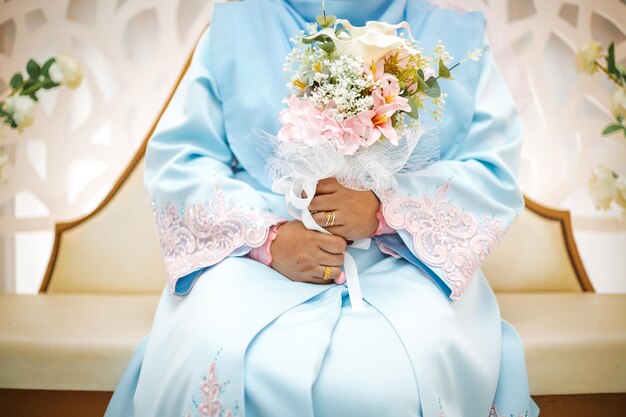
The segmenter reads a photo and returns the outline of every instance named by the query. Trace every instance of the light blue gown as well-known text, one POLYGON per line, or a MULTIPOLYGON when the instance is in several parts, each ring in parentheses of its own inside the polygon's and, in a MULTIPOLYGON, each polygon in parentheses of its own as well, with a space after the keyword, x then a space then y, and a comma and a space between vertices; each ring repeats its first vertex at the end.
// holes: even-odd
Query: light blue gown
POLYGON ((327 12, 363 25, 366 20, 409 21, 414 36, 428 52, 440 38, 455 58, 463 58, 468 50, 485 47, 481 61, 463 66, 455 72, 456 81, 441 83, 448 96, 444 121, 438 124, 442 159, 418 174, 399 176, 399 189, 382 197, 384 217, 397 233, 379 236, 369 250, 349 250, 357 261, 366 312, 352 313, 345 285, 298 284, 245 255, 266 240, 268 229, 280 219, 288 219, 283 198, 272 193, 261 150, 251 133, 255 128, 275 133, 279 128, 278 115, 287 92, 282 64, 291 46, 289 40, 320 12, 320 1, 250 0, 216 5, 210 29, 202 36, 188 71, 150 141, 146 152, 145 183, 154 207, 154 218, 170 280, 162 295, 152 329, 138 347, 111 400, 106 416, 319 417, 454 417, 537 416, 539 411, 529 395, 522 343, 512 327, 501 319, 495 297, 478 267, 520 211, 524 202, 515 180, 520 156, 521 128, 514 104, 484 41, 484 20, 480 13, 461 14, 435 7, 424 0, 326 0, 327 12))

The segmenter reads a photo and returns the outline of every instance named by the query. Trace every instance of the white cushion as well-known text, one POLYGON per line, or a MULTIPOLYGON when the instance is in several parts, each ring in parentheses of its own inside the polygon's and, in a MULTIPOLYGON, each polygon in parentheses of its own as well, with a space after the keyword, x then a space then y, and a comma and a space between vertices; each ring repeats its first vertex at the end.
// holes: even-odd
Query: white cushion
MULTIPOLYGON (((159 296, 133 295, 115 296, 70 294, 42 294, 38 295, 0 295, 0 388, 112 391, 127 365, 134 349, 144 335, 149 332, 159 296)), ((502 316, 518 330, 525 344, 532 395, 626 392, 626 295, 608 295, 564 293, 546 294, 498 294, 502 316)))

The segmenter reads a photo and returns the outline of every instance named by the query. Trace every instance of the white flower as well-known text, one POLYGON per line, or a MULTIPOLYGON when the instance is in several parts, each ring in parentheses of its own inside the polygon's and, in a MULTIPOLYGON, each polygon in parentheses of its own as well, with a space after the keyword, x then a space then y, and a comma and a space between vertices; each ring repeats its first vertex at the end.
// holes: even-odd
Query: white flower
POLYGON ((467 55, 467 59, 477 62, 482 55, 482 48, 478 48, 473 51, 468 51, 467 55))
POLYGON ((614 116, 623 116, 626 120, 626 89, 623 87, 619 87, 621 88, 616 89, 613 95, 611 110, 614 116))
POLYGON ((79 61, 72 57, 64 54, 60 54, 55 58, 55 62, 51 66, 49 70, 50 77, 54 82, 62 84, 71 89, 74 89, 80 86, 83 76, 79 61))
POLYGON ((368 21, 365 26, 359 27, 353 26, 346 20, 338 19, 337 24, 343 25, 350 37, 346 39, 345 33, 338 38, 333 28, 326 28, 319 32, 325 34, 331 38, 335 45, 337 52, 342 55, 353 54, 362 59, 364 63, 368 64, 377 61, 389 52, 397 49, 401 47, 410 48, 406 39, 397 35, 398 28, 405 28, 410 34, 410 29, 408 23, 404 22, 394 25, 389 24, 385 22, 368 21))
POLYGON ((24 128, 32 125, 35 117, 35 102, 30 96, 14 95, 6 99, 6 111, 9 113, 17 125, 18 132, 22 133, 24 128))
POLYGON ((624 209, 623 213, 626 214, 626 176, 619 176, 613 183, 613 200, 624 209))
POLYGON ((596 62, 602 55, 602 48, 600 44, 596 42, 592 41, 591 42, 585 43, 579 50, 575 56, 575 65, 577 70, 584 73, 593 74, 598 71, 598 68, 596 62))
POLYGON ((608 209, 610 206, 614 196, 614 183, 616 179, 614 172, 604 166, 598 165, 593 171, 592 176, 589 181, 590 193, 596 207, 596 209, 608 209))
POLYGON ((434 55, 436 59, 437 63, 440 59, 446 65, 448 65, 453 59, 453 57, 446 51, 445 46, 442 42, 443 41, 439 40, 436 45, 434 49, 434 55))

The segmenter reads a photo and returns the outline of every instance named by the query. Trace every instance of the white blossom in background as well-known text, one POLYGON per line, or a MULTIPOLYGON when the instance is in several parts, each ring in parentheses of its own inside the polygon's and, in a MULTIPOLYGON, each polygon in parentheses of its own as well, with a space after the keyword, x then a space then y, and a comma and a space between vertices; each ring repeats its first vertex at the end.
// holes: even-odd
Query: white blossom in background
POLYGON ((626 214, 626 176, 620 176, 613 182, 613 199, 623 210, 623 214, 626 214))
POLYGON ((611 111, 615 117, 622 116, 620 117, 626 118, 626 88, 622 87, 615 90, 612 97, 613 98, 612 102, 611 111))
POLYGON ((594 170, 589 182, 590 193, 596 208, 605 210, 609 208, 613 199, 614 193, 614 183, 616 180, 616 176, 613 171, 599 164, 594 170))
POLYGON ((17 129, 21 134, 25 127, 29 127, 34 123, 35 115, 35 108, 36 102, 29 96, 14 95, 7 98, 5 110, 10 114, 17 125, 17 129))
POLYGON ((63 85, 71 89, 74 89, 80 86, 83 76, 82 70, 79 62, 76 58, 63 54, 59 54, 56 58, 54 63, 50 67, 49 72, 51 79, 55 82, 63 85))
POLYGON ((603 50, 601 46, 598 42, 592 41, 582 45, 578 51, 575 58, 575 65, 577 70, 589 74, 595 74, 598 70, 597 61, 602 55, 603 50))

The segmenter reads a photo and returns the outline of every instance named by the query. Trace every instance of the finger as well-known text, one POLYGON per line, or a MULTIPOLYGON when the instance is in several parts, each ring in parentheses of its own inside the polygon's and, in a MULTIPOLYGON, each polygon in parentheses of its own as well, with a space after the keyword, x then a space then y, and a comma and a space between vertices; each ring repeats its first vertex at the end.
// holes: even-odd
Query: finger
POLYGON ((338 198, 333 194, 324 194, 322 195, 316 195, 312 200, 309 206, 309 211, 313 212, 324 211, 332 211, 338 209, 338 198))
POLYGON ((315 260, 321 265, 329 266, 334 267, 341 267, 344 262, 344 254, 342 253, 335 254, 320 250, 315 256, 315 260))
POLYGON ((341 272, 341 268, 334 266, 320 265, 316 272, 316 274, 312 277, 316 279, 320 279, 325 282, 332 282, 340 277, 341 272), (328 269, 328 275, 326 273, 328 269))
POLYGON ((342 225, 342 224, 339 220, 341 216, 340 212, 336 211, 322 211, 311 214, 316 223, 322 227, 327 228, 335 226, 342 225))
POLYGON ((351 244, 353 242, 348 241, 348 237, 350 234, 350 228, 345 225, 337 225, 333 226, 325 227, 325 229, 333 235, 339 237, 340 237, 347 241, 347 245, 351 244))
POLYGON ((335 178, 327 178, 319 181, 316 188, 316 195, 330 194, 338 190, 341 186, 335 178))
POLYGON ((326 252, 333 254, 340 254, 346 251, 347 247, 347 242, 343 237, 331 235, 320 233, 320 236, 318 236, 319 248, 326 252))

